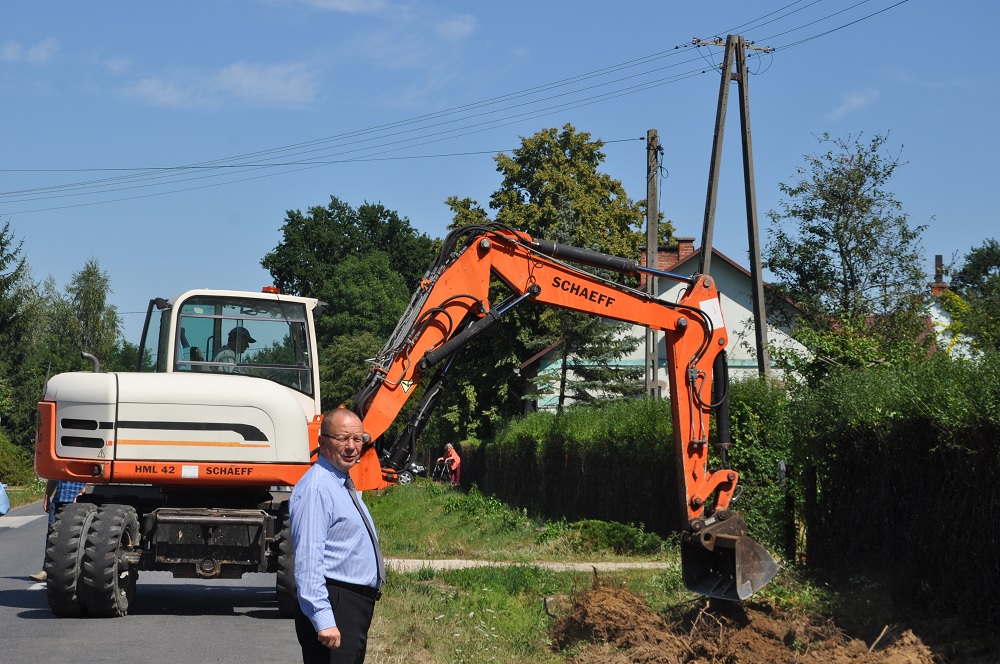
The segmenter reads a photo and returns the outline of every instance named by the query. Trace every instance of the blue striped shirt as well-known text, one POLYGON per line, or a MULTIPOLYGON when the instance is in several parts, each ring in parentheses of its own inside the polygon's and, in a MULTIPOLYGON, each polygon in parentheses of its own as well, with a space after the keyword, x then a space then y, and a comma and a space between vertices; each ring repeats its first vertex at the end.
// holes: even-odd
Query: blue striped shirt
POLYGON ((74 502, 78 496, 84 489, 86 484, 82 482, 64 481, 58 481, 55 491, 52 497, 51 502, 58 504, 74 502))
MULTIPOLYGON (((336 625, 326 586, 326 578, 353 584, 376 587, 378 580, 377 562, 369 533, 344 484, 347 475, 338 470, 320 455, 319 460, 308 470, 294 488, 289 505, 295 560, 294 574, 297 587, 299 606, 318 632, 336 625)), ((371 518, 362 501, 367 519, 371 518)))

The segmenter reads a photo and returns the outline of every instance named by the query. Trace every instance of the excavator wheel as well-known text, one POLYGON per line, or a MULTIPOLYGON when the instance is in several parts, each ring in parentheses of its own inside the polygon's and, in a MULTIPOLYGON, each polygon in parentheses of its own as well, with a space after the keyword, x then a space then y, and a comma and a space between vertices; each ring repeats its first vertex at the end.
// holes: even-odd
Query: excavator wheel
POLYGON ((85 613, 78 592, 81 576, 81 568, 86 534, 97 510, 96 505, 85 503, 71 503, 61 506, 56 514, 53 528, 47 539, 46 557, 44 567, 47 575, 46 586, 48 602, 53 613, 61 617, 79 617, 85 613))
POLYGON ((294 618, 297 604, 297 589, 294 574, 294 552, 290 526, 286 520, 284 526, 280 531, 277 537, 277 543, 279 554, 276 575, 276 590, 277 604, 280 617, 285 618, 294 618))
POLYGON ((127 614, 136 589, 138 569, 130 565, 125 555, 138 549, 140 545, 138 518, 135 509, 130 506, 108 504, 99 507, 88 531, 82 566, 82 584, 80 588, 80 596, 84 607, 89 615, 96 617, 119 617, 127 614))

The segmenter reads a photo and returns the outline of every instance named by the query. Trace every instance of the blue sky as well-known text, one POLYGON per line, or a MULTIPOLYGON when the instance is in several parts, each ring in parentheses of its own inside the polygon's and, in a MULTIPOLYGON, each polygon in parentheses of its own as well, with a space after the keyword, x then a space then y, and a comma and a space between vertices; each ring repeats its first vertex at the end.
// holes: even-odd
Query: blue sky
MULTIPOLYGON (((751 58, 749 87, 759 219, 779 204, 778 182, 791 182, 805 155, 821 149, 816 137, 885 134, 906 163, 891 185, 914 225, 928 225, 922 239, 929 274, 935 253, 950 261, 997 233, 992 195, 1000 139, 994 129, 999 88, 988 32, 1000 15, 1000 4, 985 1, 805 0, 686 2, 458 2, 430 0, 220 0, 209 3, 2 3, 0 12, 0 219, 10 222, 37 280, 52 276, 61 287, 92 257, 108 272, 129 340, 136 342, 147 300, 199 287, 257 290, 270 282, 259 260, 278 243, 286 210, 326 204, 332 194, 350 203, 380 202, 432 236, 442 236, 450 217, 443 200, 452 195, 475 198, 485 207, 500 181, 492 156, 520 145, 520 137, 567 123, 607 142, 602 170, 623 181, 628 196, 645 197, 645 131, 656 128, 665 149, 660 208, 683 235, 701 236, 722 49, 690 46, 692 39, 738 34, 776 51, 751 58)), ((732 86, 715 233, 716 248, 744 263, 747 249, 736 88, 732 86)))

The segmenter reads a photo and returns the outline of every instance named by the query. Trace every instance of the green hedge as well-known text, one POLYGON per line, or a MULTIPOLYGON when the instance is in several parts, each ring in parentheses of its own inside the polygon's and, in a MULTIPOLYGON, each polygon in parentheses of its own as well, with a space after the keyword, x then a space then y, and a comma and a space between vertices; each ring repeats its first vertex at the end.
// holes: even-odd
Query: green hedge
MULTIPOLYGON (((581 407, 568 410, 561 416, 539 411, 510 424, 492 441, 479 447, 469 466, 475 467, 463 481, 476 482, 484 491, 518 507, 522 507, 553 519, 597 519, 638 525, 665 537, 681 528, 683 516, 678 492, 669 405, 666 401, 643 399, 613 402, 599 408, 581 407)), ((782 419, 787 411, 780 388, 756 382, 733 385, 731 393, 734 448, 730 464, 743 475, 744 494, 734 507, 745 513, 755 536, 760 533, 766 546, 780 545, 785 488, 779 484, 779 461, 787 457, 788 433, 782 419), (770 417, 782 423, 779 427, 768 424, 770 417)))
POLYGON ((33 460, 25 450, 12 443, 4 432, 0 430, 0 482, 13 486, 20 486, 29 484, 34 481, 33 460))
POLYGON ((990 354, 976 361, 953 360, 942 354, 922 363, 903 367, 884 366, 837 376, 821 389, 802 395, 799 427, 805 453, 816 467, 816 512, 809 522, 809 565, 843 577, 865 576, 875 579, 896 597, 995 624, 1000 615, 996 598, 1000 595, 1000 530, 998 477, 1000 469, 1000 356, 990 354))
MULTIPOLYGON (((743 494, 733 506, 745 515, 753 537, 775 554, 802 555, 803 533, 807 566, 834 579, 868 579, 895 597, 981 622, 1000 621, 1000 461, 1000 355, 988 354, 975 361, 952 359, 941 353, 921 362, 899 367, 884 365, 832 375, 824 386, 814 389, 799 388, 789 395, 778 385, 757 380, 732 384, 730 395, 732 435, 731 466, 740 473, 743 494)), ((476 483, 488 494, 553 519, 596 519, 639 525, 664 537, 681 527, 670 420, 666 401, 639 400, 612 403, 601 408, 574 408, 559 416, 538 412, 508 425, 495 440, 466 449, 462 483, 476 483)))

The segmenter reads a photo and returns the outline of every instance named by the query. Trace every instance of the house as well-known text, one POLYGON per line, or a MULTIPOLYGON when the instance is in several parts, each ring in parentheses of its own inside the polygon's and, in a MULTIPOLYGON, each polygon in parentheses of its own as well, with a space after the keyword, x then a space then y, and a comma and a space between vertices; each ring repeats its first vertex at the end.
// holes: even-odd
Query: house
MULTIPOLYGON (((758 366, 756 358, 751 276, 748 270, 714 248, 711 273, 715 279, 720 295, 723 316, 728 330, 729 342, 727 349, 730 378, 734 380, 758 376, 758 366)), ((658 247, 657 260, 659 270, 690 277, 697 272, 700 262, 701 250, 695 247, 693 237, 676 237, 677 245, 658 247)), ((559 370, 558 343, 525 360, 519 369, 522 375, 538 375, 559 370)), ((646 328, 633 325, 626 334, 638 339, 637 349, 617 363, 623 367, 645 367, 645 348, 646 328)), ((791 349, 805 353, 805 348, 790 337, 787 329, 768 325, 768 338, 770 349, 791 349)), ((666 349, 663 334, 658 334, 658 359, 659 369, 656 384, 656 394, 665 397, 669 394, 665 370, 666 362, 666 349)), ((659 298, 677 302, 686 283, 660 277, 657 282, 659 298)), ((532 406, 539 409, 551 409, 556 407, 557 395, 551 395, 539 399, 532 406)))
MULTIPOLYGON (((737 380, 758 376, 752 294, 753 285, 750 272, 734 260, 712 248, 711 275, 715 279, 720 296, 722 311, 730 340, 726 348, 731 379, 737 380)), ((693 237, 678 237, 676 246, 660 246, 657 252, 657 266, 659 270, 689 277, 699 270, 702 248, 695 248, 693 237)), ((806 348, 790 337, 788 329, 769 324, 767 338, 772 354, 776 348, 805 352, 806 348)), ((677 302, 686 284, 660 277, 657 281, 658 298, 677 302)), ((665 372, 666 350, 662 335, 659 335, 658 356, 660 369, 658 385, 665 397, 667 389, 665 372)), ((645 343, 624 362, 641 364, 645 363, 645 343)), ((631 333, 645 340, 645 328, 636 325, 631 333)))
POLYGON ((954 357, 969 359, 977 355, 971 340, 963 335, 952 333, 952 317, 945 307, 942 300, 949 291, 949 284, 943 280, 943 255, 935 255, 935 281, 929 285, 931 298, 927 308, 929 323, 936 337, 936 348, 948 353, 954 357))

